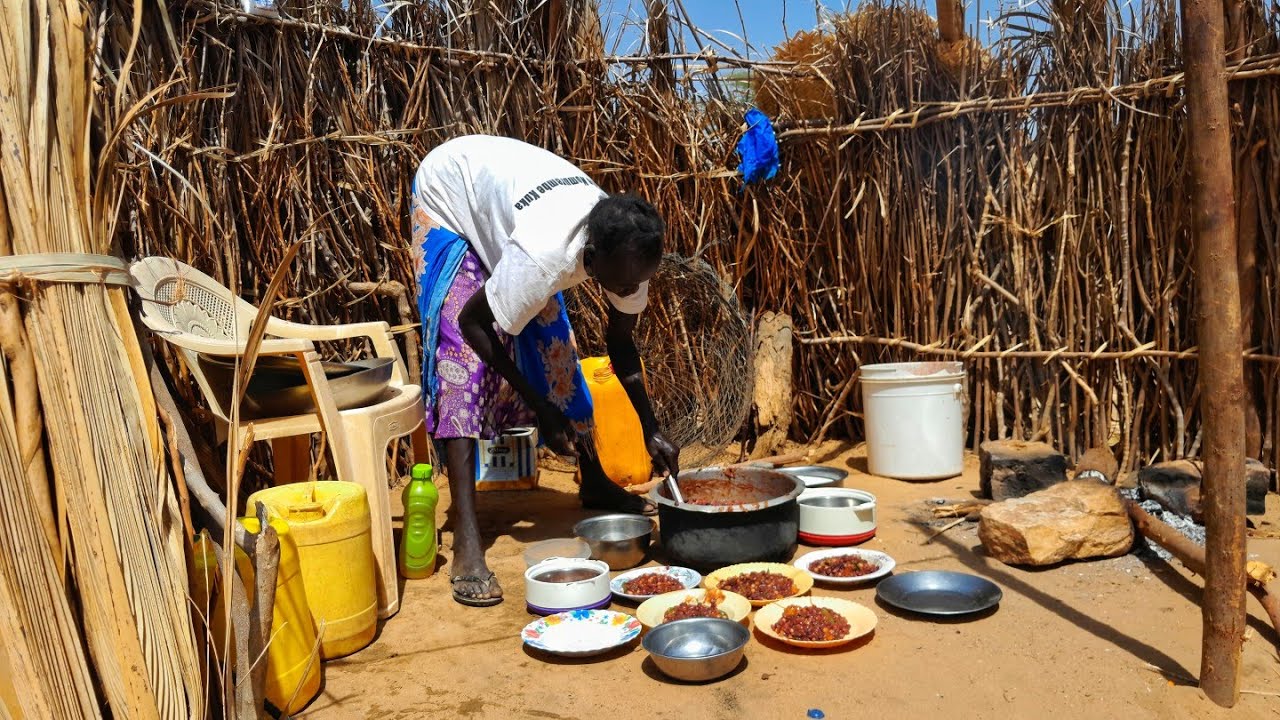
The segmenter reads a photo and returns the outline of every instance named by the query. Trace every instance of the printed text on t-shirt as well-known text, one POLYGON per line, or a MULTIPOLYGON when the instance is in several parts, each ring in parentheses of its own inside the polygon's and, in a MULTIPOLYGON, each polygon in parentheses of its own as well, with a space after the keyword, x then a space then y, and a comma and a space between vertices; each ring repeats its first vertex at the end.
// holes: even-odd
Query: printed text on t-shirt
POLYGON ((546 181, 524 194, 514 205, 515 210, 522 210, 534 201, 553 188, 562 186, 585 185, 590 185, 594 184, 590 179, 584 176, 570 176, 546 181))

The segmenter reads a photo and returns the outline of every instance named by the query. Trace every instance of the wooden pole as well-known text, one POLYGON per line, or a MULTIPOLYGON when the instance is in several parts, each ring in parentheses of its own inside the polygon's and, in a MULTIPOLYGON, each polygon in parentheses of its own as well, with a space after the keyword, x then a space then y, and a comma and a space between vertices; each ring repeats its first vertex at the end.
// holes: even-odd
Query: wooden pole
POLYGON ((1213 702, 1229 708, 1239 697, 1239 673, 1246 614, 1243 362, 1229 114, 1225 69, 1224 16, 1222 0, 1183 0, 1181 8, 1186 88, 1196 280, 1197 330, 1200 350, 1199 371, 1201 406, 1204 427, 1203 474, 1206 534, 1206 577, 1203 616, 1201 687, 1213 702))
MULTIPOLYGON (((648 16, 647 25, 648 51, 653 55, 665 55, 670 53, 669 18, 666 0, 646 0, 645 4, 648 16)), ((674 89, 674 69, 670 59, 656 59, 650 63, 651 82, 660 93, 667 94, 674 89)))
MULTIPOLYGON (((1237 84, 1229 90, 1229 101, 1242 121, 1237 126, 1234 178, 1237 206, 1237 262, 1240 281, 1242 336, 1244 347, 1250 347, 1256 334, 1259 287, 1258 240, 1260 227, 1259 168, 1257 156, 1266 143, 1260 141, 1255 126, 1256 89, 1237 84)), ((1246 59, 1250 48, 1263 32, 1245 6, 1257 0, 1228 0, 1225 4, 1225 43, 1228 63, 1236 64, 1246 59)), ((1245 457, 1261 458, 1263 446, 1262 409, 1257 396, 1262 386, 1259 368, 1245 366, 1245 457)))
POLYGON ((963 0, 938 0, 937 7, 939 34, 942 41, 948 43, 954 43, 962 41, 965 37, 965 16, 963 0))

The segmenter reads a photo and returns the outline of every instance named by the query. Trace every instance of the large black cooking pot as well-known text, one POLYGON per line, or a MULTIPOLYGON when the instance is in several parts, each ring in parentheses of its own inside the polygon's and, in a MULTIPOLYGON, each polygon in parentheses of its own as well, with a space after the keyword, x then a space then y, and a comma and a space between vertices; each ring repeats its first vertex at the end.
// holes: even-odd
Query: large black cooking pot
POLYGON ((768 469, 740 468, 709 468, 681 474, 679 481, 682 495, 694 489, 699 480, 726 480, 733 485, 729 494, 741 502, 723 505, 676 504, 671 498, 666 483, 660 483, 651 490, 649 496, 658 506, 661 544, 666 554, 676 563, 700 570, 712 570, 737 563, 759 561, 789 562, 797 546, 799 507, 796 499, 805 488, 803 481, 796 477, 768 469))

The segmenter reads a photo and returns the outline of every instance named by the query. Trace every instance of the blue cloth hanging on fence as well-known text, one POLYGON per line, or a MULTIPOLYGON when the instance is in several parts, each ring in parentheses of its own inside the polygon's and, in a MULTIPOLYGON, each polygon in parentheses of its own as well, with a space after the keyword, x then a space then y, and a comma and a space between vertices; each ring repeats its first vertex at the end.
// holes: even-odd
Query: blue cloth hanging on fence
POLYGON ((762 180, 772 179, 776 174, 780 164, 778 143, 772 124, 768 116, 758 109, 752 107, 745 115, 747 129, 737 143, 736 148, 741 158, 738 168, 746 184, 762 180))

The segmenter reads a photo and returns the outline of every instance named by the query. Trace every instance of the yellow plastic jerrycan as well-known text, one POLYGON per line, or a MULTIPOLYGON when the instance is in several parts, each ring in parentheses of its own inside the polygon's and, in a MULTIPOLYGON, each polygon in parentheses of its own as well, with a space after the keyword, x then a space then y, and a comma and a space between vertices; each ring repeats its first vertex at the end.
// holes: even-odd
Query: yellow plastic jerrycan
POLYGON ((356 652, 369 644, 375 635, 377 616, 377 594, 369 508, 366 492, 359 484, 337 481, 317 481, 282 485, 264 489, 250 496, 247 507, 254 508, 259 501, 268 507, 269 516, 285 520, 297 546, 302 576, 311 613, 321 633, 321 656, 327 660, 356 652))
MULTIPOLYGON (((321 682, 321 659, 313 655, 317 645, 317 632, 309 607, 300 567, 298 550, 286 522, 273 518, 268 521, 278 534, 280 553, 273 610, 271 637, 267 652, 266 697, 280 710, 291 715, 301 710, 318 694, 321 682)), ((253 598, 254 569, 247 555, 237 547, 234 558, 248 597, 253 598)), ((240 518, 241 525, 250 532, 258 533, 260 526, 257 518, 240 518)))
POLYGON ((634 485, 649 481, 652 475, 652 460, 646 448, 640 420, 620 380, 614 373, 608 357, 582 358, 580 364, 590 392, 594 409, 595 441, 597 452, 604 472, 612 481, 622 486, 634 485))
MULTIPOLYGON (((197 638, 207 638, 215 663, 220 665, 226 629, 226 594, 221 591, 221 570, 207 531, 201 530, 191 547, 188 561, 191 598, 200 614, 194 618, 197 638)), ((202 651, 199 658, 203 667, 206 661, 206 656, 202 651)), ((234 633, 230 645, 234 647, 234 633)))

